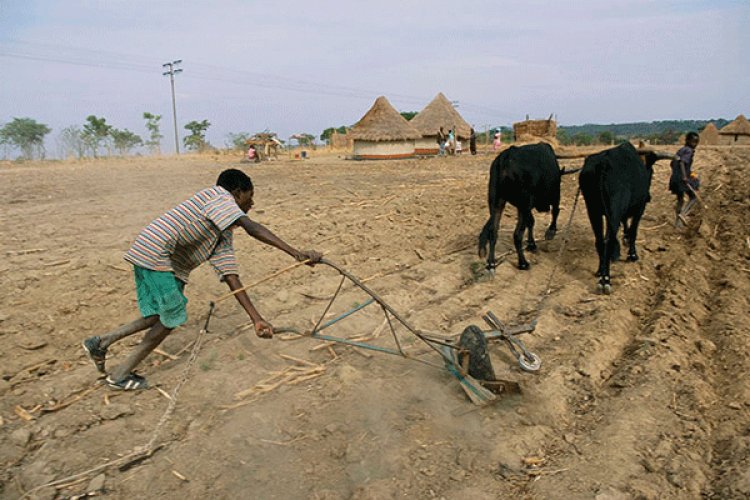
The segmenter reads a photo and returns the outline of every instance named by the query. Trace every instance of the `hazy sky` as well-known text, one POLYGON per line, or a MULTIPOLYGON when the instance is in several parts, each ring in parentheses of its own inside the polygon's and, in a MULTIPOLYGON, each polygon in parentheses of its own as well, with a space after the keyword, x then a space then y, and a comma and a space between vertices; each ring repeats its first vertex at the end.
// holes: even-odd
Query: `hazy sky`
POLYGON ((164 150, 174 150, 169 81, 162 74, 161 63, 181 58, 184 72, 176 77, 177 113, 181 136, 188 120, 210 120, 209 139, 214 145, 223 146, 228 132, 274 130, 283 138, 300 131, 319 135, 325 127, 354 124, 367 110, 378 95, 384 95, 401 111, 420 111, 440 90, 458 103, 459 112, 478 129, 556 113, 561 124, 605 123, 673 119, 733 118, 740 113, 750 114, 750 0, 672 1, 619 0, 541 1, 331 1, 149 0, 0 0, 0 123, 27 116, 52 126, 52 140, 65 125, 82 124, 88 114, 106 117, 109 124, 147 136, 141 113, 148 111, 163 115, 164 150))

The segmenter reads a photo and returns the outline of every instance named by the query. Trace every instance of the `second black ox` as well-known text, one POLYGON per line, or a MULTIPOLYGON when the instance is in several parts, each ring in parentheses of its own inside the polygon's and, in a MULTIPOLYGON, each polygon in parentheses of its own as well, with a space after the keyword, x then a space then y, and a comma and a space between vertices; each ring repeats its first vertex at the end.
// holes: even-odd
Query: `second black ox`
POLYGON ((610 262, 619 259, 620 246, 616 236, 621 224, 624 228, 624 242, 628 247, 627 261, 638 261, 636 246, 637 233, 640 220, 650 199, 649 193, 654 163, 661 159, 671 159, 672 155, 654 152, 638 152, 631 143, 624 143, 618 146, 587 157, 579 177, 579 185, 585 201, 590 222, 595 238, 595 245, 599 257, 598 276, 598 289, 605 293, 611 293, 610 262))
POLYGON ((552 211, 552 221, 545 234, 545 239, 549 240, 555 237, 559 212, 561 174, 568 173, 560 170, 554 151, 550 145, 543 143, 517 147, 513 146, 499 154, 491 165, 488 192, 488 201, 490 216, 479 236, 479 257, 487 257, 487 269, 492 270, 496 267, 495 252, 499 224, 506 202, 517 208, 518 218, 513 235, 514 244, 518 257, 518 268, 526 271, 530 266, 524 255, 522 244, 523 234, 528 229, 527 250, 535 251, 537 247, 533 236, 534 220, 532 209, 542 212, 552 211), (486 252, 489 243, 489 253, 486 252))

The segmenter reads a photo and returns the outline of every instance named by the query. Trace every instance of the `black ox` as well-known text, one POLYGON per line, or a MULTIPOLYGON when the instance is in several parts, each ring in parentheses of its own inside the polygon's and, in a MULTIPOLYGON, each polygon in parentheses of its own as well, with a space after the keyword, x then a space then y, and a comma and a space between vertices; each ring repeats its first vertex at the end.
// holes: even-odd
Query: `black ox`
POLYGON ((637 261, 636 240, 640 220, 650 199, 650 186, 655 162, 662 159, 671 159, 672 155, 648 151, 639 151, 629 143, 624 143, 618 146, 586 157, 579 179, 579 186, 585 201, 590 222, 594 234, 596 249, 599 257, 598 276, 598 289, 606 294, 611 293, 610 262, 620 258, 620 246, 616 236, 621 223, 625 234, 622 242, 628 246, 627 261, 637 261))
POLYGON ((535 251, 537 247, 533 234, 534 220, 532 209, 542 212, 552 211, 552 221, 545 234, 545 239, 550 240, 556 235, 559 210, 561 175, 576 171, 561 171, 554 151, 550 145, 543 143, 518 147, 513 146, 499 154, 491 164, 488 192, 488 201, 490 216, 479 236, 479 254, 481 258, 487 257, 487 269, 491 271, 496 267, 495 252, 499 225, 506 202, 517 208, 518 217, 513 236, 514 244, 518 257, 518 268, 524 270, 529 269, 530 265, 526 259, 522 247, 523 232, 528 229, 527 250, 535 251), (486 250, 489 242, 489 254, 486 250))

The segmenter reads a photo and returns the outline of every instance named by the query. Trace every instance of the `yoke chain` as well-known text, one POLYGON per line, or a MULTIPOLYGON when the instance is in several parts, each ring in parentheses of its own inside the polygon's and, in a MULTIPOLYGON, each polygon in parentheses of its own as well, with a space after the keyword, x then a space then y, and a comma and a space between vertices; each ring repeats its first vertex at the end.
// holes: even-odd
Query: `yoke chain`
POLYGON ((573 218, 575 213, 580 195, 580 186, 576 193, 572 209, 567 223, 564 229, 563 240, 558 250, 555 262, 552 269, 549 274, 544 290, 541 297, 534 308, 530 312, 532 318, 531 323, 535 325, 540 317, 544 305, 551 292, 552 281, 561 261, 562 255, 569 241, 573 218))

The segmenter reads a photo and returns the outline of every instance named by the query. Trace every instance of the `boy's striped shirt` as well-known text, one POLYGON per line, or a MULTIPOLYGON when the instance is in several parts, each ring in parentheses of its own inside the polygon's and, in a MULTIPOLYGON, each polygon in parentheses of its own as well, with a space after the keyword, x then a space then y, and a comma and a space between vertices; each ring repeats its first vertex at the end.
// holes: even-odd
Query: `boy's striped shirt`
POLYGON ((209 261, 221 278, 230 274, 238 274, 238 267, 233 248, 233 236, 230 227, 245 214, 238 206, 233 196, 225 189, 218 185, 198 192, 190 198, 156 219, 143 229, 123 258, 136 266, 157 271, 172 271, 178 279, 186 283, 190 272, 204 262, 209 261))

